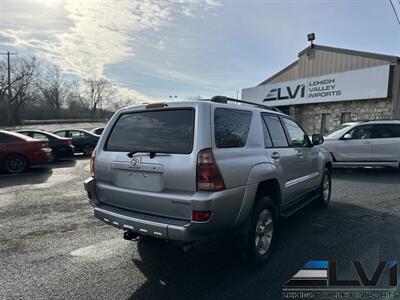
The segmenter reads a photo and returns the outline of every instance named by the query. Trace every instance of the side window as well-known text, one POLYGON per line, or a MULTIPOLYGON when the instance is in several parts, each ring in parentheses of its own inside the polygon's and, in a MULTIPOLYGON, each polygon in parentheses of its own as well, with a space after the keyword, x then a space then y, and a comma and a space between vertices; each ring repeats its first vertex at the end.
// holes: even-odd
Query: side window
POLYGON ((270 135, 272 140, 273 147, 286 147, 289 145, 288 144, 285 133, 284 128, 283 128, 278 116, 272 115, 263 115, 264 120, 266 124, 270 135))
POLYGON ((54 133, 58 136, 63 137, 69 137, 66 135, 66 131, 61 131, 54 133))
POLYGON ((216 146, 219 148, 229 148, 244 147, 246 143, 250 127, 252 115, 251 111, 221 108, 217 108, 214 112, 214 120, 215 138, 216 146))
POLYGON ((400 137, 400 124, 374 124, 373 127, 373 138, 396 138, 400 137))
POLYGON ((0 143, 5 143, 10 142, 14 139, 13 138, 6 134, 2 133, 0 133, 0 143))
POLYGON ((309 146, 309 140, 306 134, 297 123, 292 120, 286 118, 282 118, 282 120, 287 130, 289 139, 291 145, 296 147, 305 147, 309 146))
POLYGON ((78 131, 69 131, 69 137, 75 138, 84 137, 84 134, 78 131))
POLYGON ((49 139, 44 135, 39 133, 34 133, 32 137, 36 139, 47 140, 49 139))
POLYGON ((269 133, 268 128, 267 128, 265 123, 263 119, 262 122, 264 137, 265 147, 268 148, 274 147, 273 146, 270 134, 269 133))
POLYGON ((372 133, 373 133, 371 125, 361 125, 363 126, 358 126, 349 131, 349 132, 347 133, 351 135, 351 139, 368 139, 372 138, 372 133))

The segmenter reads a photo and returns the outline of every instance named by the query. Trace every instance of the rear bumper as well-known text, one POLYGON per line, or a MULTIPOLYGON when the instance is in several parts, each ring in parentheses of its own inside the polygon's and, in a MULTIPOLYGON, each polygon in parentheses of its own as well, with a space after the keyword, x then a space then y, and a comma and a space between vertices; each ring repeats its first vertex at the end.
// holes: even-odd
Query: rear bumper
POLYGON ((97 200, 95 189, 95 179, 89 177, 84 184, 85 189, 90 195, 90 202, 94 209, 94 213, 95 217, 104 222, 120 229, 129 230, 135 233, 142 235, 169 240, 184 242, 192 242, 214 237, 224 233, 232 229, 239 213, 243 198, 245 187, 214 193, 199 204, 197 198, 195 203, 205 210, 212 210, 212 218, 207 222, 194 222, 190 220, 184 220, 152 215, 128 210, 108 205, 97 200))
POLYGON ((64 148, 61 148, 58 150, 60 154, 60 158, 73 158, 74 156, 74 151, 75 147, 71 145, 68 146, 64 148))
POLYGON ((51 160, 51 156, 52 150, 49 148, 42 148, 38 150, 32 153, 33 154, 29 157, 30 159, 30 164, 33 165, 37 165, 50 162, 51 160))

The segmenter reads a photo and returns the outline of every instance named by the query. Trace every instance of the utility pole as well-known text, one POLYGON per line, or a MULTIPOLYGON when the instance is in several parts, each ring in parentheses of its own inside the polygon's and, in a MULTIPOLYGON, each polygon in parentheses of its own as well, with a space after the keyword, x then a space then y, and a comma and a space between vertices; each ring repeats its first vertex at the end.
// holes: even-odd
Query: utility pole
POLYGON ((91 95, 90 108, 91 122, 93 122, 94 104, 94 82, 95 81, 91 80, 91 95))
POLYGON ((7 55, 7 59, 8 79, 8 110, 7 114, 8 120, 8 127, 10 127, 12 122, 11 121, 11 101, 12 97, 11 88, 11 79, 10 60, 10 55, 16 55, 18 54, 14 52, 12 53, 8 51, 5 53, 0 53, 2 55, 7 55))

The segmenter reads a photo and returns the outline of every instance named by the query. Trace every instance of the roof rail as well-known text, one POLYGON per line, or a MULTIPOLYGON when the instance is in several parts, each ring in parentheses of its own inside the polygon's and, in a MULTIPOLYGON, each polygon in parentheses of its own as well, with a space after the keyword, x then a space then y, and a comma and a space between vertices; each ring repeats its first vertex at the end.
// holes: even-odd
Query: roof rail
POLYGON ((252 102, 234 98, 232 98, 224 96, 216 95, 218 96, 214 96, 209 100, 212 102, 219 103, 223 103, 227 104, 229 100, 230 101, 240 103, 242 103, 252 105, 262 108, 271 110, 283 113, 282 112, 282 111, 277 108, 272 106, 268 106, 263 104, 257 103, 252 102))

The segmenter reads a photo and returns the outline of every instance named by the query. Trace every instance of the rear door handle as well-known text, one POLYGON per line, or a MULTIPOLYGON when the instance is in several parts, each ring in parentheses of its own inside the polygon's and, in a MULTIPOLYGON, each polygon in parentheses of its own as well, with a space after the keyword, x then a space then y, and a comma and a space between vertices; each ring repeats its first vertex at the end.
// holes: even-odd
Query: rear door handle
POLYGON ((280 157, 278 152, 274 152, 271 154, 271 158, 275 160, 278 160, 280 157))
POLYGON ((300 151, 296 151, 296 154, 298 158, 303 158, 303 153, 300 151))

